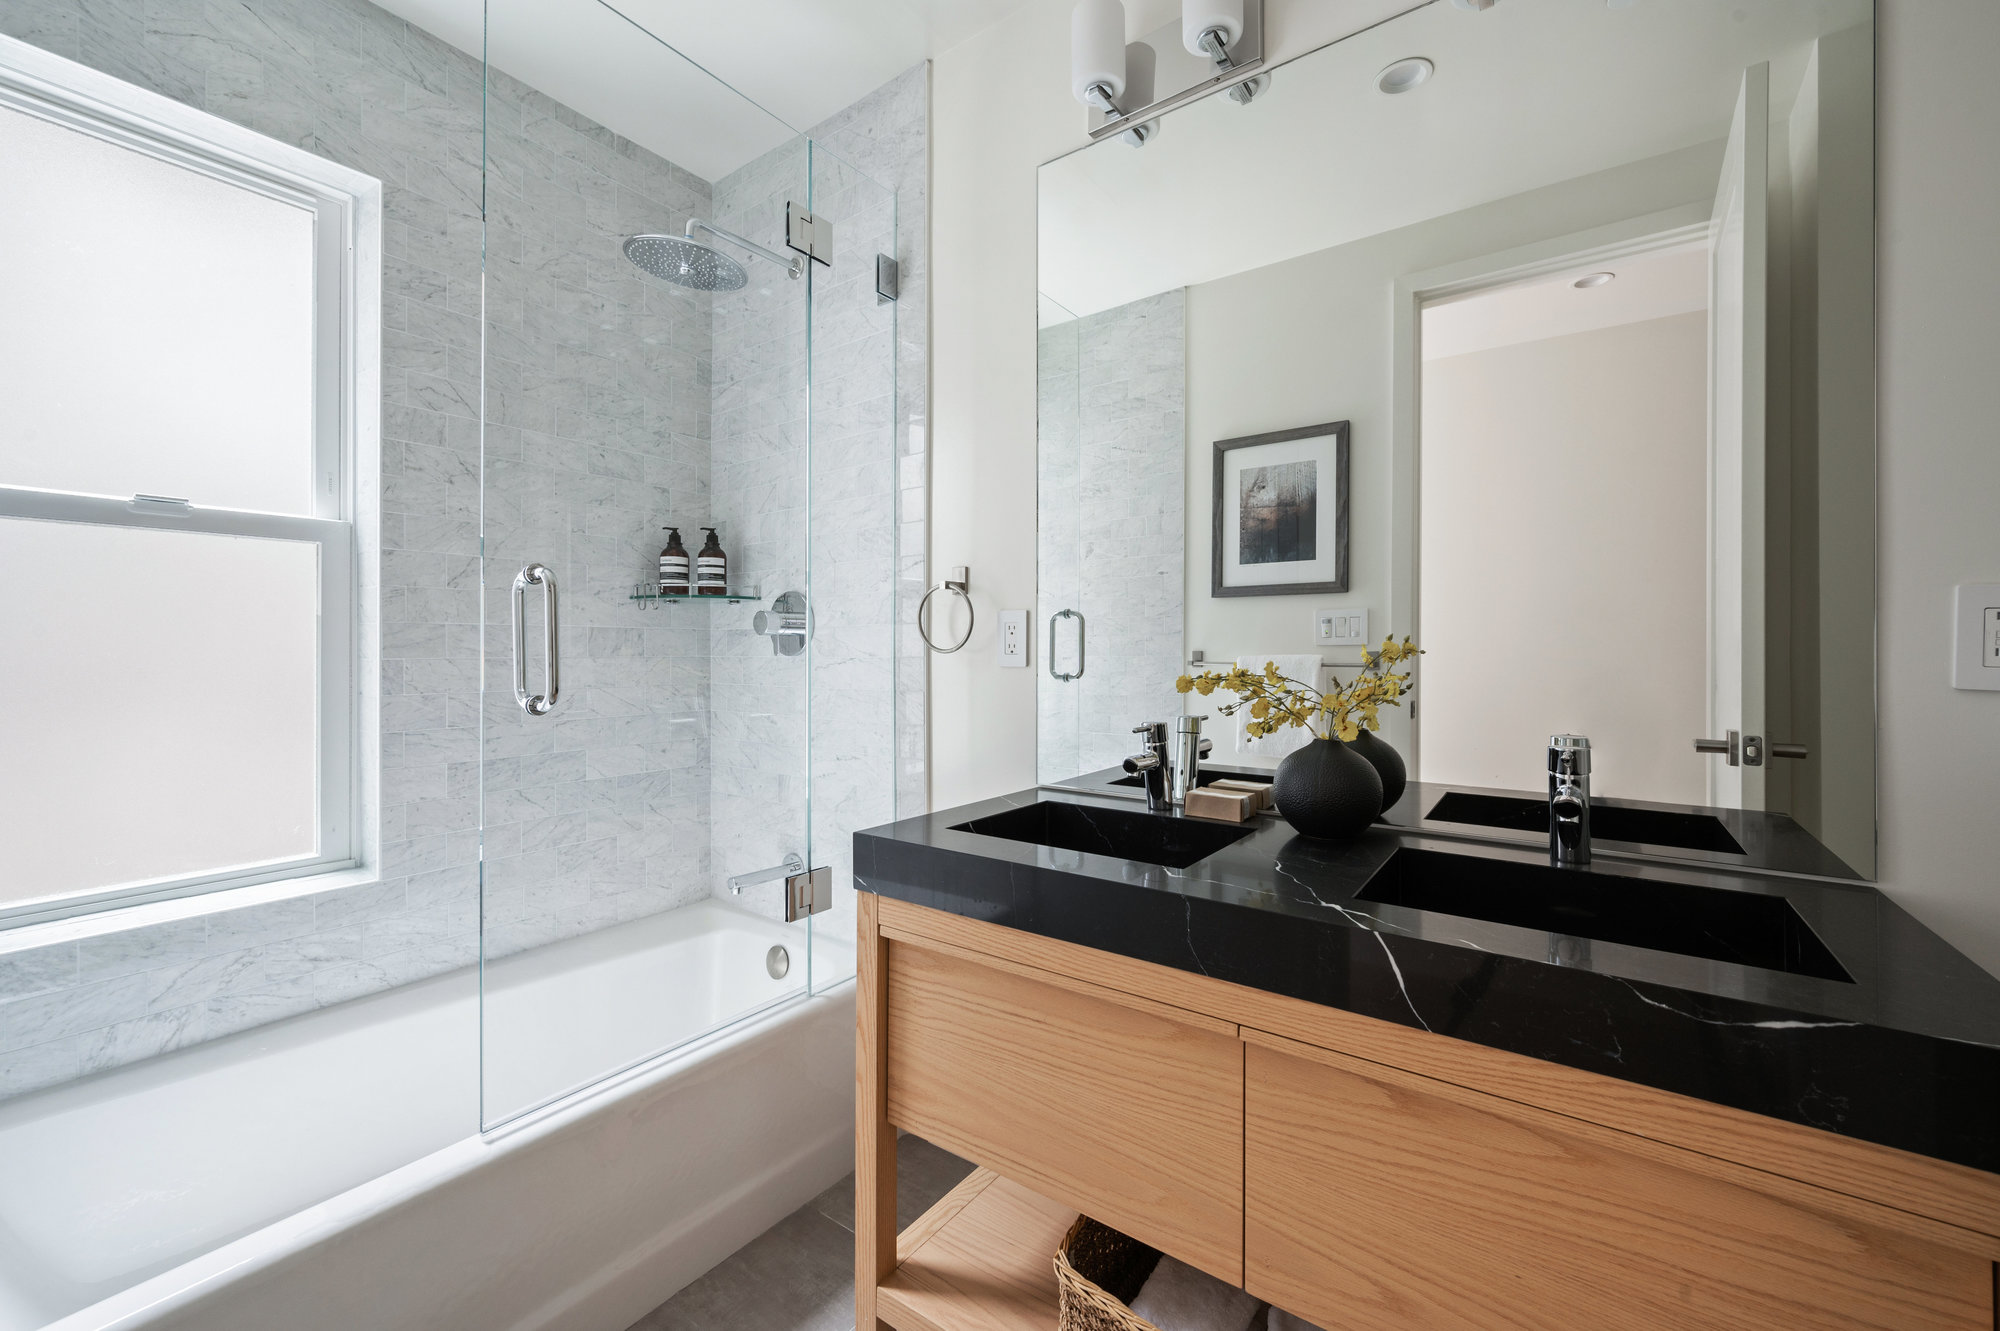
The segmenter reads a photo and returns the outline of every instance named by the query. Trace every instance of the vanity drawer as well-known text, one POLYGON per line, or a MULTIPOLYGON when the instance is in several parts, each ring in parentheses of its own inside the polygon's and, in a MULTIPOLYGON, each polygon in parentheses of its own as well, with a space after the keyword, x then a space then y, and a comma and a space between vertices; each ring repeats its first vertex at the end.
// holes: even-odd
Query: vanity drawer
POLYGON ((1577 1328, 1593 1331, 1761 1331, 1778 1327, 1824 1331, 1993 1331, 1993 1274, 1990 1260, 1856 1220, 1849 1198, 1819 1210, 1750 1171, 1543 1111, 1357 1060, 1246 1031, 1246 1286, 1253 1294, 1341 1331, 1482 1331, 1577 1328))
POLYGON ((1235 1284, 1242 1279, 1242 1047, 1233 1025, 1089 985, 898 940, 888 947, 886 1093, 889 1120, 1041 1194, 1087 1214, 1235 1284))

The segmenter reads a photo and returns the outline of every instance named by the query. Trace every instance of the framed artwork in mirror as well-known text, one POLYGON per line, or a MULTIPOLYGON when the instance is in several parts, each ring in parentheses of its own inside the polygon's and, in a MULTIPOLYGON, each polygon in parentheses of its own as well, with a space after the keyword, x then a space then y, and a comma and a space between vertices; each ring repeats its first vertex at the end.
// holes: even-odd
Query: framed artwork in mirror
POLYGON ((1223 597, 1340 593, 1349 590, 1349 422, 1344 420, 1214 442, 1212 596, 1223 597))

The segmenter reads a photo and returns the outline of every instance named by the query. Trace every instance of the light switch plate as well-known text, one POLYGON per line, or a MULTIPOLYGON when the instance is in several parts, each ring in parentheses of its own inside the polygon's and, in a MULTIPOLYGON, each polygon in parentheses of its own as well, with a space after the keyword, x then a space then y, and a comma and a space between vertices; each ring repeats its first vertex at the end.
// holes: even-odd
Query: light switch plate
POLYGON ((1024 610, 1002 610, 999 614, 999 663, 1002 667, 1025 668, 1029 665, 1028 644, 1029 611, 1024 610))
POLYGON ((1369 643, 1368 626, 1368 611, 1364 608, 1320 608, 1314 612, 1314 642, 1321 646, 1365 646, 1369 643))
POLYGON ((1954 624, 1953 687, 1962 690, 2000 691, 2000 583, 1961 584, 1956 588, 1954 624))

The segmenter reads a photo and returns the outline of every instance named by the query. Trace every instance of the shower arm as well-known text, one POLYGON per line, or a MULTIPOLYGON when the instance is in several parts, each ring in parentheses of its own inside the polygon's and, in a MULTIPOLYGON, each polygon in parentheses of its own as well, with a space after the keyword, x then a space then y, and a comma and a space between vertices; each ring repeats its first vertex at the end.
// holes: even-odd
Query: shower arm
POLYGON ((785 268, 791 278, 798 279, 804 272, 805 260, 797 256, 786 256, 699 218, 690 218, 684 232, 686 239, 694 240, 697 229, 705 231, 729 243, 736 245, 785 268))

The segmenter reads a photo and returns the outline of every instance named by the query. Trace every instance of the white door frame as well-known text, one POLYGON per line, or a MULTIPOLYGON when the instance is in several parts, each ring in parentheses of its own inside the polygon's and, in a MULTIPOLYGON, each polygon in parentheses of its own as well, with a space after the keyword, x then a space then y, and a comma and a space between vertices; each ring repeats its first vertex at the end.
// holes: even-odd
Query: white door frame
MULTIPOLYGON (((1404 275, 1395 281, 1392 298, 1392 442, 1391 539, 1388 598, 1389 623, 1409 626, 1419 639, 1420 515, 1418 496, 1421 437, 1422 309, 1427 305, 1584 267, 1598 267, 1629 257, 1707 240, 1713 204, 1704 200, 1404 275)), ((1414 780, 1421 780, 1421 725, 1417 715, 1410 716, 1408 758, 1414 780)), ((1421 660, 1415 664, 1421 684, 1421 660)))

